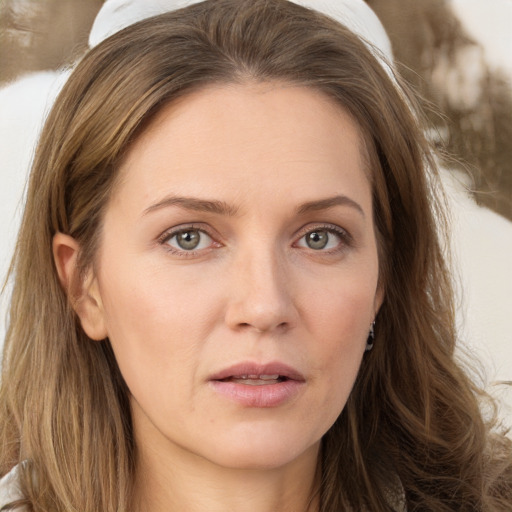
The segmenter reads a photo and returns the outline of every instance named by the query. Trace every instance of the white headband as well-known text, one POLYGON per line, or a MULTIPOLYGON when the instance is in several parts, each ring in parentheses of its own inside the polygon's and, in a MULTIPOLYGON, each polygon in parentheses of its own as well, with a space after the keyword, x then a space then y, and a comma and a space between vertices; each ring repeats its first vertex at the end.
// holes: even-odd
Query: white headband
MULTIPOLYGON (((375 14, 363 0, 290 0, 295 3, 321 12, 340 22, 364 40, 370 43, 370 49, 380 59, 386 61, 386 66, 393 61, 391 45, 384 28, 375 14)), ((94 22, 89 39, 89 46, 93 47, 114 33, 136 22, 155 15, 185 7, 199 2, 201 0, 107 0, 100 10, 94 22)))

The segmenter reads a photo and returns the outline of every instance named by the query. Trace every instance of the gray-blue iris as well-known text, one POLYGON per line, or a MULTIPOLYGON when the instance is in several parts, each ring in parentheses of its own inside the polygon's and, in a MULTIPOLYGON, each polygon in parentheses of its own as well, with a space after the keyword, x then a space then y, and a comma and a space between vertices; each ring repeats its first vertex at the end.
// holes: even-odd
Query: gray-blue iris
POLYGON ((306 236, 306 242, 308 246, 313 249, 318 250, 325 248, 327 244, 329 239, 329 235, 327 231, 323 230, 319 230, 308 233, 306 236))
POLYGON ((199 231, 195 230, 185 231, 180 233, 176 235, 176 239, 177 243, 182 249, 187 250, 192 250, 196 248, 199 244, 200 240, 200 235, 199 231))

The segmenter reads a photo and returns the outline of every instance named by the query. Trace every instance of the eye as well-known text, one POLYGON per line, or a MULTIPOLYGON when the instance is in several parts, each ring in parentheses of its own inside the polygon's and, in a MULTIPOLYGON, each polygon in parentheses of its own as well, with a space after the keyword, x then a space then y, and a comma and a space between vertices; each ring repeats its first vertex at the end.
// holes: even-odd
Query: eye
POLYGON ((205 231, 195 228, 187 228, 176 232, 167 234, 162 242, 168 245, 172 248, 178 251, 194 251, 209 248, 213 243, 212 239, 205 231))
POLYGON ((310 230, 303 235, 296 244, 297 246, 311 249, 315 251, 324 251, 335 250, 344 245, 347 245, 349 241, 349 234, 340 228, 332 226, 334 227, 321 227, 310 230))

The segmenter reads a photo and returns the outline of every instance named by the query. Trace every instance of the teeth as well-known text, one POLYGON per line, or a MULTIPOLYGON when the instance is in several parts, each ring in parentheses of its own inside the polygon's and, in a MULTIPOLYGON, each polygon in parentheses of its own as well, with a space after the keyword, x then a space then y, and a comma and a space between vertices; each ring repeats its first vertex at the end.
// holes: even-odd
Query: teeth
POLYGON ((243 375, 233 376, 230 380, 236 383, 242 383, 248 385, 252 385, 259 386, 257 385, 276 384, 282 381, 279 374, 266 375, 246 374, 243 375))
POLYGON ((243 375, 237 376, 233 376, 234 379, 241 379, 245 380, 249 379, 254 380, 275 380, 279 379, 279 374, 267 375, 254 375, 256 374, 249 375, 245 374, 243 375))

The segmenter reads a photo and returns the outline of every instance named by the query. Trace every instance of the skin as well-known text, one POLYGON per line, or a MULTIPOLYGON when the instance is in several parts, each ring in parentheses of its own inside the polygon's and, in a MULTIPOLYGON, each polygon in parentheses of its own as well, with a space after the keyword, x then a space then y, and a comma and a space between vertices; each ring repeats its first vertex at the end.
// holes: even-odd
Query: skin
MULTIPOLYGON (((321 93, 306 88, 273 84, 247 84, 206 88, 164 108, 128 152, 120 170, 121 180, 106 211, 99 255, 83 286, 77 308, 83 327, 92 339, 110 338, 120 368, 130 390, 136 441, 139 451, 136 495, 146 510, 273 511, 316 510, 318 502, 309 500, 315 487, 320 440, 343 409, 364 355, 369 329, 383 299, 378 286, 378 260, 372 213, 371 191, 359 127, 348 114, 321 93), (290 397, 272 408, 248 406, 226 398, 213 387, 210 376, 234 364, 248 361, 252 363, 280 362, 292 366, 304 379, 290 397), (201 240, 195 250, 183 249, 176 236, 177 229, 201 240)), ((67 286, 72 280, 79 245, 66 234, 55 235, 54 252, 61 280, 67 286)))

